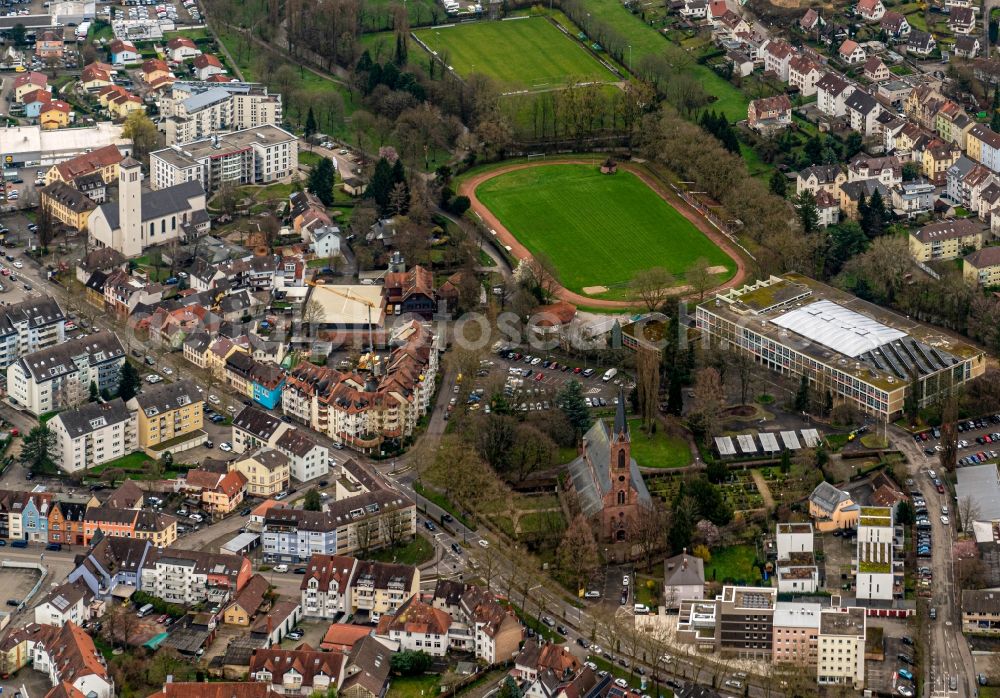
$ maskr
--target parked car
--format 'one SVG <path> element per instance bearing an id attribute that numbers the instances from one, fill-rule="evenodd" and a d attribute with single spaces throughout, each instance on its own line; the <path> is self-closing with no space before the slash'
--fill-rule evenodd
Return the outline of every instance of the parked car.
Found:
<path id="1" fill-rule="evenodd" d="M 280 573 L 285 573 L 289 569 L 287 564 L 278 564 L 273 567 L 273 571 Z"/>

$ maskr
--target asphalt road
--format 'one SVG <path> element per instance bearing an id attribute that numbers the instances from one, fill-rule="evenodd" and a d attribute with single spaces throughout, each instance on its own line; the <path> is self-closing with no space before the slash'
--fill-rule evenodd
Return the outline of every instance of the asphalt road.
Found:
<path id="1" fill-rule="evenodd" d="M 933 596 L 929 601 L 937 610 L 937 620 L 923 619 L 929 624 L 930 662 L 925 664 L 925 696 L 942 697 L 948 696 L 971 697 L 976 696 L 975 666 L 968 644 L 961 632 L 961 616 L 959 608 L 959 590 L 955 583 L 951 552 L 955 537 L 953 517 L 951 525 L 946 526 L 940 522 L 941 507 L 946 505 L 954 516 L 956 506 L 951 493 L 947 488 L 944 495 L 938 493 L 927 474 L 927 470 L 940 470 L 937 456 L 928 456 L 923 450 L 929 442 L 923 442 L 919 445 L 906 433 L 891 426 L 889 434 L 894 446 L 906 454 L 912 477 L 925 498 L 932 527 L 932 548 L 931 567 L 933 574 Z M 958 686 L 955 692 L 949 689 L 949 677 L 955 677 Z M 970 437 L 962 433 L 958 436 L 974 442 L 976 432 Z M 960 456 L 979 449 L 960 450 Z"/>

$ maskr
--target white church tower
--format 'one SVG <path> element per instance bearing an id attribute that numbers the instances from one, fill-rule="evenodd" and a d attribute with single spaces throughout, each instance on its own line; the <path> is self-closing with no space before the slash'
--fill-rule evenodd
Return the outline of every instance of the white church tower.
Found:
<path id="1" fill-rule="evenodd" d="M 131 157 L 127 157 L 119 164 L 119 183 L 118 200 L 119 214 L 118 229 L 112 232 L 114 240 L 112 247 L 121 251 L 124 256 L 130 258 L 140 255 L 143 249 L 142 241 L 141 170 L 141 164 Z"/>

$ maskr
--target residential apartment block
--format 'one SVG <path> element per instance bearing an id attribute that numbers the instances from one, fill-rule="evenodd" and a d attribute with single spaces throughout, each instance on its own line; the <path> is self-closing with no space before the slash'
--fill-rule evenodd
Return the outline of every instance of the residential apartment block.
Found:
<path id="1" fill-rule="evenodd" d="M 31 414 L 38 415 L 83 403 L 88 399 L 91 383 L 95 384 L 99 391 L 117 392 L 121 368 L 126 359 L 124 350 L 116 335 L 107 331 L 101 331 L 87 337 L 74 339 L 24 355 L 7 368 L 7 387 L 9 398 L 22 406 Z"/>
<path id="2" fill-rule="evenodd" d="M 402 439 L 412 434 L 418 420 L 428 410 L 436 379 L 439 351 L 436 337 L 419 322 L 406 325 L 407 333 L 396 332 L 401 341 L 391 352 L 384 374 L 374 381 L 354 373 L 344 373 L 331 368 L 302 363 L 289 372 L 281 397 L 282 410 L 285 414 L 338 442 L 364 452 L 374 452 L 385 439 Z"/>
<path id="3" fill-rule="evenodd" d="M 1000 592 L 993 590 L 963 590 L 961 596 L 962 628 L 963 633 L 977 635 L 1000 635 Z"/>
<path id="4" fill-rule="evenodd" d="M 30 664 L 35 671 L 45 674 L 53 687 L 62 687 L 63 695 L 69 697 L 113 698 L 116 694 L 114 681 L 102 655 L 96 648 L 90 635 L 74 622 L 70 621 L 60 627 L 32 623 L 10 633 L 0 644 L 0 672 L 11 674 Z"/>
<path id="5" fill-rule="evenodd" d="M 857 552 L 856 595 L 859 600 L 870 601 L 891 601 L 894 597 L 893 539 L 893 519 L 891 507 L 861 507 L 857 533 Z"/>
<path id="6" fill-rule="evenodd" d="M 815 667 L 817 663 L 818 641 L 821 607 L 820 603 L 803 603 L 777 602 L 773 619 L 773 662 Z"/>
<path id="7" fill-rule="evenodd" d="M 785 274 L 719 294 L 696 307 L 696 325 L 713 343 L 722 342 L 751 355 L 756 362 L 780 373 L 796 376 L 805 375 L 816 394 L 832 393 L 834 400 L 848 402 L 861 412 L 892 419 L 902 413 L 905 394 L 916 385 L 921 405 L 931 404 L 944 391 L 948 391 L 985 372 L 984 353 L 954 337 L 943 339 L 939 330 L 928 328 L 809 278 L 796 274 Z"/>
<path id="8" fill-rule="evenodd" d="M 0 308 L 0 368 L 5 369 L 22 356 L 65 342 L 65 314 L 53 298 L 47 296 L 39 299 L 30 299 Z"/>
<path id="9" fill-rule="evenodd" d="M 329 449 L 315 441 L 305 430 L 296 428 L 266 411 L 252 405 L 244 407 L 234 419 L 232 427 L 232 444 L 235 452 L 240 453 L 267 448 L 275 449 L 285 455 L 288 461 L 290 475 L 297 480 L 304 482 L 327 475 L 329 467 Z"/>
<path id="10" fill-rule="evenodd" d="M 864 687 L 865 668 L 866 616 L 863 608 L 847 608 L 821 610 L 819 634 L 817 641 L 817 682 L 821 685 L 841 685 L 860 690 Z"/>
<path id="11" fill-rule="evenodd" d="M 52 459 L 62 470 L 71 473 L 105 463 L 132 453 L 137 447 L 136 415 L 128 409 L 120 397 L 108 402 L 87 403 L 77 408 L 61 412 L 47 424 L 54 435 Z"/>
<path id="12" fill-rule="evenodd" d="M 165 601 L 182 605 L 191 605 L 211 599 L 218 599 L 222 601 L 239 592 L 252 576 L 251 561 L 247 557 L 174 549 L 152 549 L 144 560 L 141 571 L 140 589 Z"/>
<path id="13" fill-rule="evenodd" d="M 297 136 L 271 124 L 177 144 L 150 154 L 151 186 L 155 191 L 191 181 L 200 182 L 205 191 L 211 193 L 224 183 L 239 184 L 267 184 L 290 176 L 297 171 L 298 163 Z"/>
<path id="14" fill-rule="evenodd" d="M 186 143 L 231 130 L 252 129 L 271 124 L 281 124 L 283 115 L 281 95 L 268 92 L 267 86 L 259 84 L 233 81 L 228 83 L 210 82 L 175 82 L 159 102 L 162 118 L 160 128 L 165 134 L 168 147 L 177 143 Z"/>
<path id="15" fill-rule="evenodd" d="M 778 590 L 770 587 L 740 587 L 724 586 L 721 594 L 710 600 L 681 600 L 677 624 L 677 641 L 695 644 L 703 650 L 716 651 L 747 658 L 770 659 L 773 645 L 773 619 Z"/>
<path id="16" fill-rule="evenodd" d="M 162 383 L 145 388 L 143 393 L 132 398 L 127 405 L 137 412 L 137 445 L 152 457 L 159 458 L 166 452 L 177 453 L 200 445 L 208 438 L 203 428 L 203 417 L 204 397 L 200 388 L 191 380 L 183 379 L 173 383 Z"/>
<path id="17" fill-rule="evenodd" d="M 983 246 L 985 231 L 983 226 L 975 219 L 958 219 L 929 224 L 909 233 L 909 246 L 911 254 L 915 260 L 922 262 L 934 260 L 946 260 L 958 258 L 964 250 L 976 250 Z"/>
<path id="18" fill-rule="evenodd" d="M 240 472 L 246 479 L 246 493 L 252 497 L 269 498 L 287 489 L 290 481 L 290 472 L 287 456 L 278 450 L 265 447 L 249 453 L 243 457 L 231 462 L 230 467 Z"/>
<path id="19" fill-rule="evenodd" d="M 776 530 L 777 559 L 775 565 L 778 591 L 782 593 L 815 593 L 819 586 L 819 576 L 813 549 L 813 534 L 812 525 L 807 523 L 795 523 L 793 524 L 778 524 Z"/>

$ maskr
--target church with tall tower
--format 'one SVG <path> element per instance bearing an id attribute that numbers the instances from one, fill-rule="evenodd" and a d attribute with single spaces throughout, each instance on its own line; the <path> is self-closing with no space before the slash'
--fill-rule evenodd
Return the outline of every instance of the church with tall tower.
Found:
<path id="1" fill-rule="evenodd" d="M 188 240 L 210 231 L 210 221 L 206 208 L 206 194 L 199 181 L 190 181 L 154 191 L 143 190 L 141 164 L 129 156 L 119 163 L 118 200 L 103 204 L 92 213 L 87 223 L 92 244 L 97 247 L 111 247 L 127 258 L 139 256 L 148 248 L 178 240 Z"/>
<path id="2" fill-rule="evenodd" d="M 598 540 L 605 543 L 634 543 L 635 523 L 652 505 L 651 497 L 636 462 L 631 455 L 631 440 L 625 410 L 625 395 L 620 389 L 614 422 L 610 426 L 599 419 L 582 438 L 579 456 L 569 464 L 570 490 L 575 496 L 582 513 L 592 521 L 598 531 Z"/>

